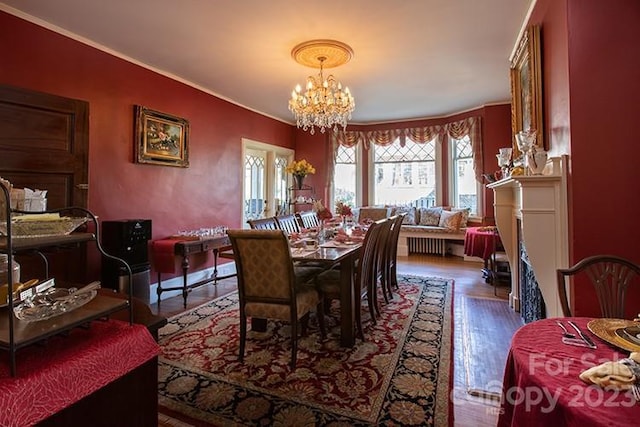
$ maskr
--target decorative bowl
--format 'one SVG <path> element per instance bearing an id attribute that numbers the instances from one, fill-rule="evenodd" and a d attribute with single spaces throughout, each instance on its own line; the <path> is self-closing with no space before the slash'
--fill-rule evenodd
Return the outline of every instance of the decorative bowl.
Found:
<path id="1" fill-rule="evenodd" d="M 12 219 L 11 227 L 12 231 L 12 237 L 38 237 L 62 235 L 68 235 L 87 221 L 87 217 L 60 217 L 56 219 L 36 220 L 22 221 L 19 216 Z M 6 223 L 0 223 L 0 235 L 7 235 L 7 230 Z"/>

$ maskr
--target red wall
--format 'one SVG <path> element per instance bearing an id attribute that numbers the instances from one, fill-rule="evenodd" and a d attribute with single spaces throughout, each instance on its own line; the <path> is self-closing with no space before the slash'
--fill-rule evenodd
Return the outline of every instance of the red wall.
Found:
<path id="1" fill-rule="evenodd" d="M 241 139 L 245 138 L 296 149 L 296 159 L 306 158 L 316 167 L 317 173 L 306 178 L 305 183 L 314 186 L 317 197 L 327 200 L 328 132 L 312 135 L 293 126 L 260 115 L 26 21 L 0 11 L 0 42 L 2 57 L 0 69 L 0 83 L 87 101 L 90 105 L 89 189 L 89 208 L 103 220 L 134 218 L 150 218 L 153 222 L 153 238 L 161 238 L 181 230 L 221 224 L 240 228 L 242 190 L 240 186 L 242 166 Z M 190 168 L 179 168 L 134 163 L 134 105 L 141 105 L 187 119 L 190 123 Z M 484 157 L 485 173 L 497 170 L 495 155 L 500 147 L 510 145 L 510 115 L 509 104 L 482 108 L 445 119 L 435 119 L 367 126 L 349 126 L 355 129 L 369 129 L 423 126 L 429 124 L 441 124 L 474 115 L 483 116 Z M 493 217 L 493 194 L 489 191 L 485 200 L 485 212 L 488 217 Z M 96 261 L 92 271 L 97 272 L 99 266 Z"/>
<path id="2" fill-rule="evenodd" d="M 153 238 L 164 237 L 182 229 L 191 229 L 222 224 L 232 227 L 240 227 L 242 200 L 241 177 L 241 137 L 290 148 L 294 148 L 294 132 L 291 126 L 244 109 L 183 84 L 0 11 L 0 40 L 2 63 L 0 67 L 0 83 L 88 101 L 90 105 L 89 164 L 89 208 L 103 220 L 131 218 L 150 218 L 153 222 Z M 190 121 L 190 168 L 182 168 L 137 164 L 133 163 L 134 108 L 137 104 L 184 118 Z"/>
<path id="3" fill-rule="evenodd" d="M 637 196 L 640 171 L 636 164 L 640 151 L 637 128 L 637 100 L 640 96 L 640 50 L 637 46 L 640 35 L 640 3 L 636 0 L 538 0 L 530 23 L 542 24 L 542 46 L 544 65 L 543 79 L 546 120 L 552 152 L 570 154 L 569 196 L 570 204 L 570 265 L 589 255 L 612 253 L 639 263 L 638 244 L 640 231 L 636 225 L 640 201 Z M 576 315 L 597 315 L 596 296 L 580 294 L 576 299 Z M 629 296 L 629 318 L 640 311 L 640 291 Z"/>

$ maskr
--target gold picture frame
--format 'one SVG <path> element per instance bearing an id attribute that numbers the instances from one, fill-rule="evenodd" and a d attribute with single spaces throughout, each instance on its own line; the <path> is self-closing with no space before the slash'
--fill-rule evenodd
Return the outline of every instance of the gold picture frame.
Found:
<path id="1" fill-rule="evenodd" d="M 513 153 L 514 158 L 520 156 L 515 136 L 519 131 L 530 129 L 537 129 L 537 145 L 545 150 L 547 149 L 544 134 L 544 127 L 542 107 L 542 83 L 540 25 L 528 27 L 518 42 L 516 51 L 511 61 L 510 74 L 511 84 L 512 139 Z"/>
<path id="2" fill-rule="evenodd" d="M 141 106 L 135 106 L 135 130 L 136 134 L 135 153 L 135 159 L 137 163 L 141 163 L 181 167 L 185 168 L 189 167 L 188 150 L 189 124 L 187 120 Z"/>

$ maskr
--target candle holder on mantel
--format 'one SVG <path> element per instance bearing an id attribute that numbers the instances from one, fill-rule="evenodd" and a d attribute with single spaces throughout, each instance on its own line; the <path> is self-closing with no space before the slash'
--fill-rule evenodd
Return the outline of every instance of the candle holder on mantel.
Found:
<path id="1" fill-rule="evenodd" d="M 498 160 L 498 164 L 501 168 L 502 172 L 502 178 L 506 178 L 506 177 L 510 176 L 510 172 L 512 152 L 512 148 L 499 148 L 499 154 L 496 155 Z"/>
<path id="2" fill-rule="evenodd" d="M 536 142 L 537 138 L 537 130 L 533 129 L 529 129 L 518 132 L 516 135 L 516 139 L 518 146 L 518 148 L 523 154 L 525 162 L 525 170 L 527 171 L 527 175 L 531 174 L 536 175 L 541 175 L 547 162 L 548 153 L 537 146 Z"/>

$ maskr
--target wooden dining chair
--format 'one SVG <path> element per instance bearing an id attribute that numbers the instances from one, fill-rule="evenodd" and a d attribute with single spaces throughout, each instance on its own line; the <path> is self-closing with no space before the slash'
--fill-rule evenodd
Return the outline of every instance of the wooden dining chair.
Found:
<path id="1" fill-rule="evenodd" d="M 557 282 L 560 301 L 564 316 L 571 317 L 572 312 L 568 302 L 567 291 L 567 278 L 573 278 L 573 283 L 576 287 L 574 291 L 575 296 L 582 292 L 582 290 L 590 281 L 597 296 L 603 318 L 613 318 L 624 319 L 627 296 L 627 292 L 631 286 L 640 287 L 639 277 L 640 273 L 640 265 L 621 257 L 613 255 L 595 255 L 583 259 L 570 268 L 557 270 Z"/>
<path id="2" fill-rule="evenodd" d="M 375 263 L 373 275 L 373 285 L 374 287 L 372 295 L 373 301 L 373 308 L 377 316 L 380 317 L 380 307 L 378 295 L 381 291 L 386 304 L 390 303 L 387 291 L 388 281 L 388 265 L 390 253 L 389 248 L 389 241 L 394 223 L 397 218 L 395 216 L 382 220 L 382 227 L 376 239 L 375 256 Z"/>
<path id="3" fill-rule="evenodd" d="M 386 291 L 389 299 L 393 299 L 393 289 L 398 289 L 397 272 L 397 249 L 400 232 L 406 213 L 402 213 L 390 218 L 391 220 L 393 217 L 393 222 L 386 247 L 387 252 L 384 266 L 385 268 Z"/>
<path id="4" fill-rule="evenodd" d="M 493 286 L 494 296 L 497 296 L 497 288 L 500 283 L 505 283 L 511 286 L 511 270 L 508 256 L 502 243 L 497 227 L 493 227 L 491 231 L 492 235 L 491 238 L 492 251 L 486 263 L 487 267 L 487 281 Z"/>
<path id="5" fill-rule="evenodd" d="M 315 211 L 304 211 L 296 213 L 299 220 L 300 226 L 308 229 L 318 227 L 320 226 L 320 221 Z"/>
<path id="6" fill-rule="evenodd" d="M 240 319 L 240 340 L 239 359 L 242 363 L 244 358 L 247 329 L 247 318 L 273 319 L 290 322 L 291 328 L 291 368 L 295 369 L 296 363 L 298 332 L 306 333 L 310 313 L 315 310 L 321 333 L 321 339 L 325 338 L 323 299 L 313 283 L 314 274 L 310 274 L 310 268 L 303 267 L 295 268 L 292 261 L 290 248 L 286 234 L 281 230 L 245 230 L 228 230 L 235 255 L 238 283 Z"/>
<path id="7" fill-rule="evenodd" d="M 295 214 L 289 214 L 285 215 L 276 216 L 275 218 L 277 222 L 279 229 L 286 231 L 288 234 L 293 233 L 299 233 L 300 231 L 298 220 Z"/>
<path id="8" fill-rule="evenodd" d="M 262 218 L 250 220 L 247 221 L 251 229 L 262 230 L 278 230 L 279 228 L 278 224 L 275 217 L 268 217 L 266 218 Z"/>
<path id="9" fill-rule="evenodd" d="M 354 306 L 356 326 L 358 336 L 364 340 L 361 311 L 362 309 L 362 298 L 366 297 L 368 302 L 370 315 L 373 323 L 376 323 L 375 304 L 373 292 L 375 292 L 376 246 L 386 218 L 375 222 L 370 225 L 364 238 L 354 277 L 355 291 L 355 302 Z M 331 300 L 340 300 L 340 269 L 330 269 L 318 275 L 315 280 L 317 286 L 321 293 L 325 299 L 325 304 L 329 304 Z"/>

